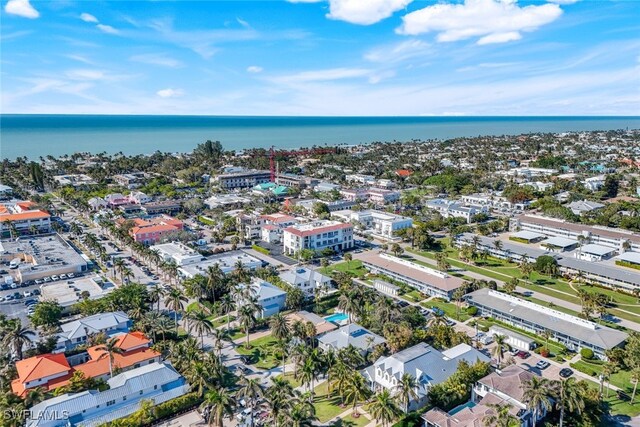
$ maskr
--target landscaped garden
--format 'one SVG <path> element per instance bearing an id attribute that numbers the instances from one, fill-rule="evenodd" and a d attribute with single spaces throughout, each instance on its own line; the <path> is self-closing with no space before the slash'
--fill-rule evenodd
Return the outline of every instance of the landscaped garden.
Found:
<path id="1" fill-rule="evenodd" d="M 250 346 L 249 350 L 245 347 L 244 343 L 235 348 L 239 354 L 250 357 L 249 364 L 255 365 L 257 368 L 266 369 L 271 369 L 281 364 L 281 359 L 277 357 L 279 353 L 276 346 L 276 339 L 269 335 L 249 342 Z"/>

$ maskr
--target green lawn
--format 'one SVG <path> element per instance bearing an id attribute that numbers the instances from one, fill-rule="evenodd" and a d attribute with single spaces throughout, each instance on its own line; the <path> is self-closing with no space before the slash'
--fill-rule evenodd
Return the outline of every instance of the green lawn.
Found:
<path id="1" fill-rule="evenodd" d="M 351 414 L 346 416 L 341 419 L 342 420 L 339 425 L 342 427 L 363 427 L 372 422 L 362 414 L 358 418 L 354 418 Z M 359 413 L 363 413 L 360 410 Z"/>
<path id="2" fill-rule="evenodd" d="M 302 386 L 301 382 L 294 377 L 294 372 L 285 372 L 284 376 L 280 374 L 280 377 L 282 377 L 286 380 L 295 388 Z"/>
<path id="3" fill-rule="evenodd" d="M 259 368 L 266 369 L 271 369 L 281 364 L 281 359 L 275 357 L 274 353 L 275 349 L 276 341 L 271 335 L 266 336 L 250 341 L 250 349 L 245 348 L 244 343 L 235 348 L 240 355 L 250 356 L 251 359 L 250 364 L 254 365 Z"/>
<path id="4" fill-rule="evenodd" d="M 359 260 L 353 260 L 348 262 L 342 262 L 334 264 L 319 270 L 322 274 L 329 275 L 334 271 L 346 272 L 356 277 L 362 277 L 369 272 L 362 266 L 362 262 Z"/>
<path id="5" fill-rule="evenodd" d="M 340 407 L 340 398 L 335 391 L 329 393 L 328 388 L 328 384 L 326 381 L 313 389 L 315 393 L 314 404 L 316 411 L 316 415 L 321 423 L 325 423 L 348 409 L 348 406 Z"/>
<path id="6" fill-rule="evenodd" d="M 640 401 L 636 400 L 637 401 L 633 404 L 627 401 L 620 400 L 615 392 L 611 391 L 607 397 L 606 390 L 604 391 L 603 401 L 608 404 L 609 408 L 609 412 L 613 415 L 623 415 L 633 417 L 640 415 Z M 587 381 L 592 388 L 599 389 L 599 383 L 592 381 Z"/>
<path id="7" fill-rule="evenodd" d="M 216 317 L 212 316 L 208 319 L 211 320 L 214 328 L 218 328 L 219 326 L 226 325 L 227 323 L 227 316 L 225 315 L 223 316 L 215 318 Z M 237 319 L 236 318 L 236 317 L 232 315 L 230 316 L 229 317 L 229 321 L 232 322 Z"/>
<path id="8" fill-rule="evenodd" d="M 416 303 L 424 300 L 426 297 L 418 291 L 417 290 L 413 290 L 411 291 L 406 293 L 402 295 L 401 296 L 400 294 L 401 298 L 408 300 L 408 301 Z"/>
<path id="9" fill-rule="evenodd" d="M 612 374 L 610 378 L 611 384 L 616 386 L 625 391 L 631 393 L 633 389 L 633 385 L 631 382 L 631 372 L 624 370 L 619 370 Z M 596 377 L 602 372 L 603 361 L 588 361 L 583 359 L 571 365 L 571 366 L 580 371 L 589 375 Z"/>
<path id="10" fill-rule="evenodd" d="M 458 320 L 463 322 L 469 319 L 470 317 L 466 312 L 465 308 L 461 306 L 459 313 L 459 316 L 456 315 L 457 311 L 456 303 L 449 303 L 437 298 L 432 299 L 432 300 L 421 303 L 421 305 L 427 308 L 437 307 L 443 311 L 447 317 Z"/>

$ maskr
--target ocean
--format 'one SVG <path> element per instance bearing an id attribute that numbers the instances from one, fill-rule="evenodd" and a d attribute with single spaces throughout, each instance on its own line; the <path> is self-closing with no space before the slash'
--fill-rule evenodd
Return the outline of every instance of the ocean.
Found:
<path id="1" fill-rule="evenodd" d="M 146 154 L 159 150 L 165 152 L 190 152 L 197 144 L 206 140 L 219 140 L 227 150 L 239 150 L 255 147 L 289 148 L 344 144 L 349 145 L 383 141 L 404 141 L 492 135 L 518 134 L 532 132 L 553 132 L 626 129 L 640 129 L 640 117 L 275 117 L 233 116 L 169 116 L 81 115 L 20 115 L 0 114 L 0 158 L 14 159 L 23 156 L 33 159 L 49 155 L 57 156 L 76 152 Z"/>

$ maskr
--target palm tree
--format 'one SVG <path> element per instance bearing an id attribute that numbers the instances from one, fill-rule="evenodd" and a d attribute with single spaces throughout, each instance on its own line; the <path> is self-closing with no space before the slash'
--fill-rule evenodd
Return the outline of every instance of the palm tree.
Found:
<path id="1" fill-rule="evenodd" d="M 193 330 L 200 336 L 202 349 L 204 350 L 204 335 L 211 333 L 213 327 L 213 323 L 209 319 L 206 313 L 202 310 L 196 310 L 190 312 L 185 315 L 188 326 L 189 334 Z"/>
<path id="2" fill-rule="evenodd" d="M 116 354 L 122 354 L 123 350 L 119 346 L 119 340 L 117 336 L 108 340 L 105 344 L 101 346 L 96 348 L 97 351 L 102 351 L 103 353 L 99 358 L 108 357 L 109 359 L 109 366 L 110 378 L 114 377 L 113 376 L 113 365 L 114 359 Z"/>
<path id="3" fill-rule="evenodd" d="M 238 318 L 240 326 L 244 331 L 246 339 L 245 344 L 245 348 L 248 349 L 250 348 L 249 339 L 250 330 L 255 327 L 256 321 L 255 311 L 256 313 L 255 307 L 248 305 L 242 305 L 238 311 Z"/>
<path id="4" fill-rule="evenodd" d="M 402 406 L 405 413 L 408 413 L 411 400 L 419 398 L 416 391 L 417 383 L 415 377 L 407 373 L 404 373 L 396 385 L 396 389 L 397 397 Z"/>
<path id="5" fill-rule="evenodd" d="M 353 257 L 351 253 L 345 253 L 343 257 L 343 258 L 347 264 L 347 268 L 350 269 L 350 262 L 352 261 Z"/>
<path id="6" fill-rule="evenodd" d="M 497 252 L 501 251 L 503 247 L 503 245 L 502 241 L 498 240 L 495 240 L 493 243 L 493 245 Z"/>
<path id="7" fill-rule="evenodd" d="M 350 377 L 346 385 L 345 393 L 345 397 L 347 402 L 352 402 L 353 406 L 353 410 L 357 415 L 357 407 L 358 403 L 365 400 L 370 395 L 370 391 L 363 376 L 358 371 L 354 371 Z"/>
<path id="8" fill-rule="evenodd" d="M 511 405 L 488 404 L 488 407 L 492 408 L 496 413 L 490 413 L 485 416 L 482 421 L 485 426 L 489 427 L 518 427 L 521 425 L 521 421 L 515 416 L 510 413 Z"/>
<path id="9" fill-rule="evenodd" d="M 204 397 L 204 400 L 201 406 L 208 415 L 208 426 L 223 427 L 223 421 L 225 417 L 231 418 L 233 416 L 233 412 L 235 405 L 235 399 L 225 388 L 216 388 L 207 392 Z"/>
<path id="10" fill-rule="evenodd" d="M 236 304 L 229 292 L 228 293 L 221 298 L 220 303 L 220 308 L 222 313 L 226 314 L 227 319 L 227 323 L 226 328 L 228 332 L 230 325 L 230 313 L 235 310 Z"/>
<path id="11" fill-rule="evenodd" d="M 553 408 L 552 399 L 552 389 L 549 385 L 549 381 L 546 379 L 533 376 L 529 381 L 523 384 L 523 397 L 524 401 L 533 412 L 533 423 L 534 427 L 537 423 L 540 413 L 541 412 L 545 413 Z"/>
<path id="12" fill-rule="evenodd" d="M 253 412 L 254 406 L 260 398 L 264 396 L 263 388 L 258 379 L 252 378 L 252 379 L 242 376 L 238 382 L 239 387 L 236 393 L 236 398 L 239 400 L 245 399 L 246 406 L 251 408 L 250 423 L 250 427 L 254 426 Z"/>
<path id="13" fill-rule="evenodd" d="M 315 414 L 315 406 L 306 399 L 295 399 L 288 412 L 287 411 L 285 421 L 287 426 L 296 427 L 310 427 L 314 426 L 314 422 L 318 419 Z"/>
<path id="14" fill-rule="evenodd" d="M 635 403 L 634 402 L 638 384 L 640 381 L 640 368 L 636 367 L 631 372 L 630 379 L 634 386 L 633 389 L 631 400 L 631 404 Z"/>
<path id="15" fill-rule="evenodd" d="M 391 394 L 388 389 L 383 389 L 382 392 L 375 395 L 372 403 L 368 406 L 368 410 L 377 422 L 381 422 L 383 427 L 387 427 L 393 420 L 402 414 L 402 410 L 397 406 Z"/>
<path id="16" fill-rule="evenodd" d="M 167 294 L 164 301 L 165 306 L 174 312 L 174 321 L 176 330 L 176 334 L 178 330 L 178 324 L 177 319 L 178 313 L 183 311 L 184 305 L 188 300 L 183 294 L 181 290 L 174 286 Z"/>
<path id="17" fill-rule="evenodd" d="M 14 353 L 19 361 L 23 359 L 23 347 L 32 342 L 32 338 L 36 336 L 35 332 L 22 326 L 21 320 L 17 319 L 10 322 L 6 330 L 4 331 L 3 344 L 8 347 L 13 347 Z"/>
<path id="18" fill-rule="evenodd" d="M 293 387 L 289 381 L 285 380 L 281 375 L 277 377 L 273 378 L 271 387 L 266 390 L 266 398 L 268 406 L 270 410 L 270 417 L 273 422 L 275 427 L 278 427 L 282 414 L 290 408 L 291 403 L 294 393 Z"/>
<path id="19" fill-rule="evenodd" d="M 493 338 L 496 344 L 492 351 L 494 357 L 496 357 L 498 366 L 501 364 L 505 348 L 509 345 L 506 343 L 509 338 L 505 335 L 496 334 Z"/>
<path id="20" fill-rule="evenodd" d="M 160 310 L 160 304 L 161 300 L 165 295 L 165 291 L 160 286 L 156 285 L 156 286 L 151 287 L 148 292 L 148 296 L 150 304 L 152 309 L 155 302 L 157 305 L 157 312 L 161 311 Z"/>
<path id="21" fill-rule="evenodd" d="M 581 413 L 584 409 L 585 405 L 582 395 L 582 387 L 573 376 L 565 380 L 561 380 L 555 384 L 557 384 L 555 396 L 556 401 L 556 405 L 560 411 L 559 427 L 563 427 L 565 411 Z"/>

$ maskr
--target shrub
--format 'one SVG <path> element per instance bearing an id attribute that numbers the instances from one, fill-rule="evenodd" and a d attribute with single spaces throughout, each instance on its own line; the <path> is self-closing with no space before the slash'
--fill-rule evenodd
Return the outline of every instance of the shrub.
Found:
<path id="1" fill-rule="evenodd" d="M 539 349 L 539 354 L 544 357 L 548 357 L 550 353 L 548 349 L 545 347 L 543 347 Z"/>
<path id="2" fill-rule="evenodd" d="M 472 316 L 474 316 L 476 315 L 478 311 L 477 307 L 473 306 L 470 306 L 466 308 L 467 315 L 468 314 Z"/>
<path id="3" fill-rule="evenodd" d="M 594 356 L 594 354 L 592 350 L 587 348 L 584 348 L 580 350 L 580 354 L 583 359 L 591 360 Z"/>
<path id="4" fill-rule="evenodd" d="M 253 246 L 252 244 L 252 249 L 253 249 L 263 254 L 268 255 L 270 254 L 270 251 L 267 249 L 254 244 Z"/>

